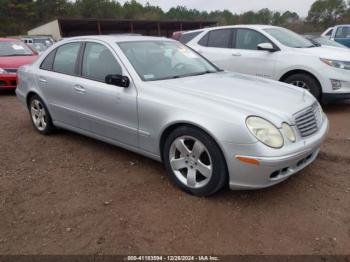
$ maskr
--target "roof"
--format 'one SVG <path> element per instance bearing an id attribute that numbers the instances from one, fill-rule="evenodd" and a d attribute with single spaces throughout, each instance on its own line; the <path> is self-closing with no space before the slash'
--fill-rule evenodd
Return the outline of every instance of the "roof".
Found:
<path id="1" fill-rule="evenodd" d="M 188 31 L 185 33 L 193 32 L 197 32 L 202 31 L 208 29 L 212 30 L 213 29 L 222 29 L 239 28 L 246 28 L 251 29 L 260 30 L 268 28 L 277 28 L 276 26 L 268 25 L 248 25 L 244 24 L 246 25 L 237 25 L 219 26 L 202 29 L 200 29 Z"/>
<path id="2" fill-rule="evenodd" d="M 142 41 L 174 41 L 174 40 L 168 38 L 162 37 L 160 37 L 145 36 L 139 35 L 121 34 L 119 35 L 93 35 L 85 36 L 71 37 L 64 40 L 62 41 L 68 41 L 66 42 L 77 40 L 99 40 L 107 42 L 121 42 Z"/>

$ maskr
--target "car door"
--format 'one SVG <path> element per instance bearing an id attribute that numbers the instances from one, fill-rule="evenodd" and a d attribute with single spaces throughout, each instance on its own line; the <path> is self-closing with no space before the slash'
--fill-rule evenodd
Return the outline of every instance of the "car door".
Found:
<path id="1" fill-rule="evenodd" d="M 272 52 L 268 51 L 258 50 L 258 45 L 262 43 L 270 43 L 274 45 L 268 38 L 259 32 L 255 30 L 243 28 L 239 28 L 234 31 L 233 51 L 232 52 L 233 70 L 241 73 L 253 75 L 261 77 L 273 79 L 275 70 L 276 58 L 278 52 Z"/>
<path id="2" fill-rule="evenodd" d="M 138 146 L 138 136 L 137 95 L 137 91 L 131 80 L 130 86 L 126 88 L 105 83 L 106 76 L 111 74 L 116 75 L 122 75 L 130 77 L 115 54 L 114 50 L 104 43 L 93 41 L 84 43 L 84 50 L 82 53 L 80 67 L 81 78 L 75 79 L 74 85 L 75 95 L 75 104 L 82 120 L 84 124 L 83 128 L 99 136 L 115 140 L 127 145 L 134 146 Z"/>
<path id="3" fill-rule="evenodd" d="M 70 42 L 72 43 L 67 43 L 60 46 L 51 52 L 43 61 L 37 74 L 37 82 L 45 96 L 47 105 L 49 107 L 50 113 L 54 122 L 59 122 L 65 125 L 79 127 L 80 123 L 77 113 L 77 109 L 75 105 L 74 88 L 74 84 L 78 77 L 77 67 L 79 54 L 81 50 L 82 42 Z"/>
<path id="4" fill-rule="evenodd" d="M 194 48 L 198 52 L 215 64 L 220 68 L 227 70 L 234 71 L 236 68 L 233 59 L 234 55 L 235 55 L 232 49 L 233 30 L 229 28 L 230 29 L 217 29 L 209 31 L 205 34 Z"/>

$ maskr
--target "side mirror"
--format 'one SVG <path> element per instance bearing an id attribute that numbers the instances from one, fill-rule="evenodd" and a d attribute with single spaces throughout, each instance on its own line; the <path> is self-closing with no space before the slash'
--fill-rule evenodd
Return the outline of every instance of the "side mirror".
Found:
<path id="1" fill-rule="evenodd" d="M 258 50 L 265 51 L 273 52 L 277 51 L 274 46 L 270 43 L 260 43 L 262 44 L 258 44 L 257 47 Z"/>
<path id="2" fill-rule="evenodd" d="M 106 76 L 105 81 L 108 84 L 118 86 L 126 88 L 129 87 L 130 83 L 129 77 L 115 74 L 111 74 Z"/>

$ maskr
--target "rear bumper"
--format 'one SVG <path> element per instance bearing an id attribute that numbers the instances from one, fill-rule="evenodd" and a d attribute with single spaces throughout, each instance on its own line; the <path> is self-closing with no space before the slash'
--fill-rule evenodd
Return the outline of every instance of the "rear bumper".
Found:
<path id="1" fill-rule="evenodd" d="M 265 188 L 280 183 L 309 165 L 316 159 L 319 153 L 321 145 L 325 139 L 328 131 L 329 125 L 327 118 L 324 121 L 318 132 L 312 136 L 295 144 L 293 150 L 289 150 L 288 146 L 280 151 L 276 151 L 275 156 L 265 155 L 261 153 L 257 153 L 261 143 L 246 145 L 238 145 L 228 144 L 224 145 L 224 153 L 226 157 L 228 169 L 230 177 L 229 185 L 232 190 L 245 190 Z M 259 165 L 247 164 L 236 159 L 240 156 L 247 157 L 255 159 L 259 161 Z"/>
<path id="2" fill-rule="evenodd" d="M 16 74 L 2 74 L 4 75 L 0 75 L 0 89 L 16 89 L 17 85 L 17 78 Z"/>

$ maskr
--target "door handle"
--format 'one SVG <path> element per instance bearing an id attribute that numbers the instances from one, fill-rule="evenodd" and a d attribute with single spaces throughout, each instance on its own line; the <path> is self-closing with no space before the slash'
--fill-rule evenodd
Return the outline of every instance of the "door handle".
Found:
<path id="1" fill-rule="evenodd" d="M 47 83 L 47 80 L 45 78 L 41 77 L 39 79 L 40 84 L 41 83 Z"/>
<path id="2" fill-rule="evenodd" d="M 232 56 L 237 57 L 239 57 L 243 55 L 240 53 L 233 53 Z"/>
<path id="3" fill-rule="evenodd" d="M 85 93 L 86 92 L 85 88 L 79 85 L 74 85 L 74 90 L 80 93 Z"/>

